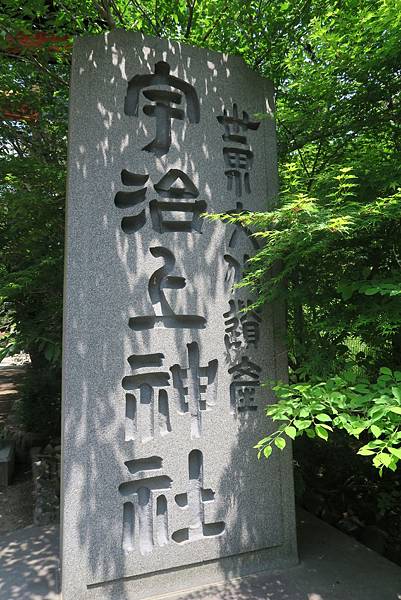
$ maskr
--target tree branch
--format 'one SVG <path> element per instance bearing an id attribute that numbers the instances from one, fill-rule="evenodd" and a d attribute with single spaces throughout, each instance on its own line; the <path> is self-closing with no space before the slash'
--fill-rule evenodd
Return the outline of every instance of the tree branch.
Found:
<path id="1" fill-rule="evenodd" d="M 195 3 L 196 5 L 196 0 L 194 0 L 191 4 L 191 0 L 187 0 L 188 16 L 186 31 L 184 36 L 187 40 L 189 38 L 192 26 L 194 13 Z"/>
<path id="2" fill-rule="evenodd" d="M 121 25 L 124 26 L 124 19 L 123 15 L 117 5 L 115 1 L 116 0 L 110 0 L 110 2 L 114 10 L 114 11 L 118 18 Z"/>
<path id="3" fill-rule="evenodd" d="M 309 171 L 307 167 L 301 151 L 300 148 L 295 149 L 299 156 L 302 165 L 309 180 L 310 176 L 310 175 Z M 293 134 L 290 129 L 286 126 L 284 124 L 282 121 L 278 121 L 283 129 L 287 133 L 289 137 L 292 141 L 296 142 L 295 136 Z"/>
<path id="4" fill-rule="evenodd" d="M 16 45 L 20 47 L 24 54 L 14 54 L 11 52 L 1 52 L 4 54 L 12 58 L 34 64 L 41 70 L 64 86 L 68 87 L 70 85 L 64 79 L 55 73 L 54 73 L 43 64 L 32 54 L 27 54 L 26 49 L 13 34 L 2 25 L 7 34 L 11 37 Z"/>
<path id="5" fill-rule="evenodd" d="M 115 22 L 111 14 L 110 9 L 110 5 L 111 3 L 107 0 L 100 0 L 100 3 L 95 0 L 92 1 L 94 5 L 98 11 L 100 16 L 105 20 L 108 26 L 111 30 L 116 28 Z"/>
<path id="6" fill-rule="evenodd" d="M 314 177 L 321 151 L 322 147 L 322 138 L 320 138 L 317 151 L 315 157 L 312 167 L 312 169 L 309 178 L 307 188 L 308 192 L 309 192 L 312 186 Z"/>
<path id="7" fill-rule="evenodd" d="M 201 38 L 202 43 L 205 43 L 208 38 L 220 21 L 222 17 L 222 15 L 227 7 L 228 3 L 229 0 L 226 0 L 222 8 L 220 15 L 215 19 L 210 28 L 206 31 L 205 35 Z"/>
<path id="8" fill-rule="evenodd" d="M 159 32 L 157 27 L 153 21 L 150 16 L 142 7 L 137 0 L 131 0 L 131 1 L 134 5 L 141 13 L 151 26 L 153 30 L 155 35 L 160 38 L 160 32 Z"/>

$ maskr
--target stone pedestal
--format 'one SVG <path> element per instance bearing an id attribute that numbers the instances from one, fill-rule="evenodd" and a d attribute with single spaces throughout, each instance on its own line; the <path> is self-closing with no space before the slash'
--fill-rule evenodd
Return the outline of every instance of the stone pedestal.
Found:
<path id="1" fill-rule="evenodd" d="M 262 311 L 242 312 L 253 299 L 245 289 L 232 289 L 258 245 L 245 228 L 202 219 L 203 213 L 266 209 L 277 191 L 276 153 L 271 84 L 250 71 L 240 59 L 122 31 L 86 38 L 75 44 L 72 73 L 70 115 L 65 302 L 63 412 L 63 522 L 62 578 L 64 600 L 120 598 L 140 600 L 265 569 L 292 564 L 296 559 L 290 453 L 275 453 L 269 461 L 259 461 L 253 447 L 269 427 L 263 408 L 273 398 L 261 382 L 286 375 L 282 307 L 268 307 Z"/>
<path id="2" fill-rule="evenodd" d="M 14 472 L 15 454 L 15 450 L 14 443 L 10 441 L 0 441 L 0 487 L 7 487 L 11 481 Z"/>

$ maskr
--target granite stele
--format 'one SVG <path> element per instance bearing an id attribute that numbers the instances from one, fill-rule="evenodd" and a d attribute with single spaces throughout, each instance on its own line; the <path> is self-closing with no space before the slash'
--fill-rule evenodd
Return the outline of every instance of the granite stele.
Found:
<path id="1" fill-rule="evenodd" d="M 266 311 L 242 311 L 253 299 L 246 288 L 233 288 L 258 244 L 246 228 L 202 218 L 204 213 L 266 209 L 277 190 L 276 153 L 271 84 L 251 71 L 241 59 L 123 31 L 80 39 L 74 48 L 70 110 L 64 350 L 62 581 L 63 600 L 138 600 L 158 597 L 266 569 L 288 566 L 296 561 L 291 464 L 290 453 L 275 451 L 269 460 L 259 460 L 253 446 L 270 427 L 263 410 L 271 398 L 262 383 L 268 378 L 285 377 L 286 364 L 281 307 L 267 307 Z"/>

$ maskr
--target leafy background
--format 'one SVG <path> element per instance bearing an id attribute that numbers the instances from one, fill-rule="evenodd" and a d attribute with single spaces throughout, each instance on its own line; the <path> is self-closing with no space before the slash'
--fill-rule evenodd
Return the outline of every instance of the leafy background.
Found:
<path id="1" fill-rule="evenodd" d="M 357 517 L 363 524 L 399 532 L 385 544 L 397 550 L 401 536 L 399 476 L 395 471 L 400 458 L 401 369 L 400 274 L 401 252 L 401 146 L 401 0 L 301 0 L 280 2 L 268 0 L 25 0 L 3 0 L 0 21 L 0 236 L 2 255 L 0 270 L 1 356 L 23 349 L 30 352 L 34 373 L 26 387 L 23 416 L 27 429 L 43 429 L 43 406 L 49 406 L 48 432 L 52 436 L 57 428 L 59 404 L 58 380 L 60 368 L 64 216 L 69 72 L 73 37 L 122 27 L 242 56 L 251 68 L 273 80 L 276 91 L 276 112 L 281 190 L 274 212 L 214 217 L 243 222 L 266 242 L 263 248 L 252 260 L 242 284 L 256 290 L 259 304 L 276 297 L 287 304 L 290 382 L 272 382 L 279 402 L 267 410 L 278 426 L 274 433 L 259 442 L 257 451 L 266 456 L 292 439 L 302 437 L 295 447 L 300 494 L 314 490 L 321 501 L 312 503 L 316 511 L 337 524 L 355 518 L 356 499 L 369 496 L 372 511 Z M 322 491 L 331 487 L 341 509 L 334 509 Z"/>

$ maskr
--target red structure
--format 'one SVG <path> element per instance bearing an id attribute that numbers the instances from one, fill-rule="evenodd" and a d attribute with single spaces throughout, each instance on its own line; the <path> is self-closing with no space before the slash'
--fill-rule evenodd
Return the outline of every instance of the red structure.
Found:
<path id="1" fill-rule="evenodd" d="M 62 50 L 69 45 L 68 41 L 70 36 L 66 35 L 61 36 L 39 31 L 38 32 L 26 33 L 20 32 L 13 35 L 7 34 L 6 39 L 7 45 L 6 50 L 16 55 L 22 53 L 26 50 L 38 50 L 45 49 L 51 52 L 57 52 Z"/>

